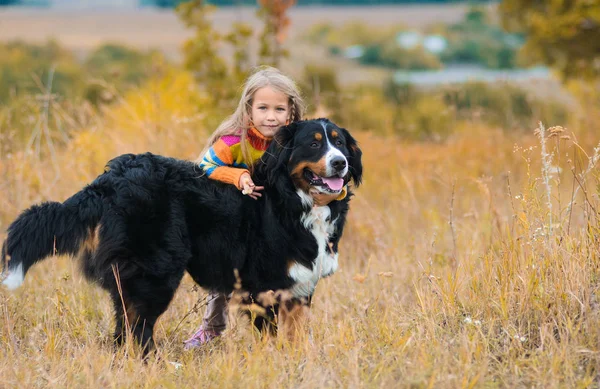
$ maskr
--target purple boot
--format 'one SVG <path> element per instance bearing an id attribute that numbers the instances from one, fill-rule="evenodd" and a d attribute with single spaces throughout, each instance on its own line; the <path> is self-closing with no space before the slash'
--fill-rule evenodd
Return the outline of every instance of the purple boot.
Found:
<path id="1" fill-rule="evenodd" d="M 189 350 L 200 347 L 206 344 L 221 335 L 214 331 L 209 330 L 205 330 L 202 325 L 189 339 L 184 342 L 185 346 L 184 347 L 185 350 Z"/>

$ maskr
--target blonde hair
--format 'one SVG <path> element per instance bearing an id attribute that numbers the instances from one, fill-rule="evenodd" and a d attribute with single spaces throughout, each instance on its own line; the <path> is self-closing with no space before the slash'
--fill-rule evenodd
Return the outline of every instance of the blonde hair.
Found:
<path id="1" fill-rule="evenodd" d="M 205 147 L 201 153 L 197 161 L 199 164 L 210 147 L 220 138 L 227 135 L 241 134 L 241 143 L 242 153 L 244 160 L 250 162 L 250 152 L 248 148 L 246 140 L 251 121 L 251 110 L 254 94 L 260 89 L 269 86 L 275 90 L 285 94 L 289 99 L 290 116 L 288 121 L 292 122 L 301 120 L 305 113 L 305 104 L 297 86 L 293 80 L 273 67 L 264 66 L 257 69 L 253 74 L 249 76 L 244 84 L 240 100 L 236 109 L 233 114 L 226 118 L 209 138 Z M 250 169 L 252 169 L 251 163 L 248 163 Z"/>

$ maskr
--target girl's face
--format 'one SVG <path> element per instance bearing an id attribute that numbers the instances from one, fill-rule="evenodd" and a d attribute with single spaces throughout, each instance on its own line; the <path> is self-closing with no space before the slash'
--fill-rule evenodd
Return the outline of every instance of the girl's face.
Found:
<path id="1" fill-rule="evenodd" d="M 274 90 L 270 85 L 257 90 L 254 94 L 251 109 L 251 119 L 254 126 L 260 133 L 266 137 L 272 137 L 281 127 L 287 123 L 290 115 L 289 99 L 287 95 L 281 92 Z"/>

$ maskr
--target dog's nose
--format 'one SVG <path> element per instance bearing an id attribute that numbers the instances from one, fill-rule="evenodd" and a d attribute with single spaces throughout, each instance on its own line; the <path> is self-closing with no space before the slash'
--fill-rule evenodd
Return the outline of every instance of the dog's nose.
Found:
<path id="1" fill-rule="evenodd" d="M 347 163 L 345 158 L 344 158 L 340 156 L 337 156 L 331 160 L 331 165 L 335 170 L 337 172 L 341 171 L 344 169 L 345 169 Z"/>

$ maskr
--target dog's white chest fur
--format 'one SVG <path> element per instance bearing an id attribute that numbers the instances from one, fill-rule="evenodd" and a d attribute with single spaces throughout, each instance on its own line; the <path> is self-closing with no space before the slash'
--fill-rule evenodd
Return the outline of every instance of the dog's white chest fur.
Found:
<path id="1" fill-rule="evenodd" d="M 300 264 L 296 263 L 290 267 L 289 276 L 297 282 L 292 288 L 291 291 L 294 297 L 307 297 L 313 294 L 315 288 L 320 278 L 329 276 L 337 270 L 338 266 L 338 254 L 332 252 L 328 244 L 330 235 L 334 233 L 335 227 L 335 221 L 331 221 L 331 212 L 329 206 L 323 206 L 319 207 L 313 207 L 310 212 L 304 213 L 301 219 L 302 224 L 312 233 L 315 238 L 318 245 L 318 254 L 313 263 L 313 268 L 310 269 Z"/>

